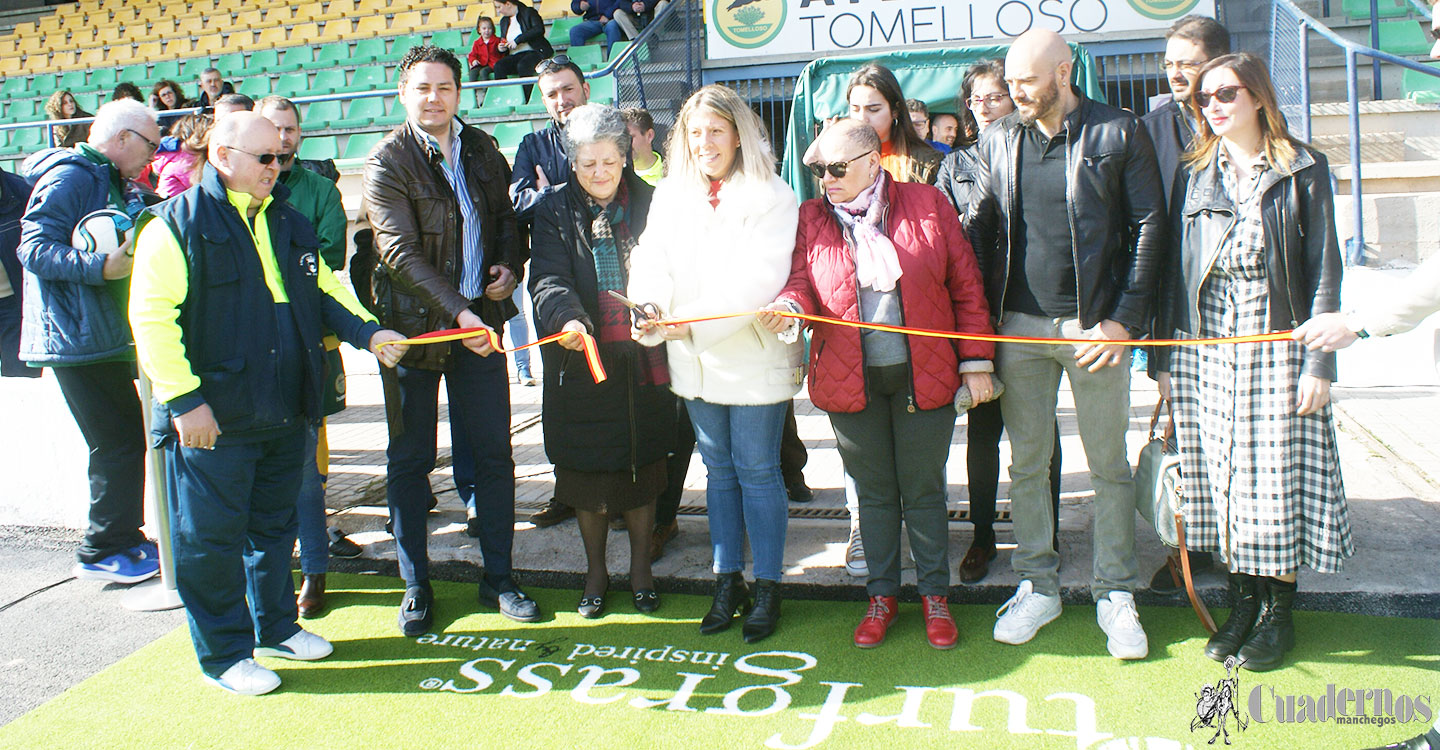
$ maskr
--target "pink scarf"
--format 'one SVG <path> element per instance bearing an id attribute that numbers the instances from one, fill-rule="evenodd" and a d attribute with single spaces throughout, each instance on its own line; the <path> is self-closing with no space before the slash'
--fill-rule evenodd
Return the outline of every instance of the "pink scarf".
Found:
<path id="1" fill-rule="evenodd" d="M 888 179 L 885 170 L 881 169 L 874 182 L 848 203 L 831 204 L 836 216 L 844 228 L 849 231 L 859 284 L 879 292 L 888 292 L 893 290 L 902 272 L 895 247 L 878 225 L 885 208 L 883 196 L 884 183 Z"/>

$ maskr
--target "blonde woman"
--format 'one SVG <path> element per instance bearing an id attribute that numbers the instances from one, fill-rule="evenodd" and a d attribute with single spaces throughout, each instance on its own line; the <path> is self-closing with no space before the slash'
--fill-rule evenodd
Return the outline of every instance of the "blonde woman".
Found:
<path id="1" fill-rule="evenodd" d="M 789 277 L 799 209 L 793 192 L 774 172 L 774 160 L 760 120 L 731 89 L 712 84 L 695 92 L 681 109 L 668 145 L 669 174 L 655 190 L 647 227 L 633 252 L 627 296 L 637 304 L 654 305 L 661 317 L 675 319 L 757 310 L 775 300 Z M 688 325 L 664 325 L 640 315 L 634 335 L 645 345 L 666 344 L 672 390 L 685 400 L 708 472 L 707 503 L 717 579 L 713 605 L 701 624 L 701 633 L 717 633 L 730 627 L 734 616 L 752 608 L 751 593 L 743 574 L 743 554 L 747 535 L 754 562 L 754 608 L 744 622 L 743 636 L 750 643 L 772 635 L 780 615 L 780 580 L 788 514 L 786 494 L 779 465 L 780 443 L 786 408 L 804 378 L 800 344 L 782 342 L 750 316 Z"/>

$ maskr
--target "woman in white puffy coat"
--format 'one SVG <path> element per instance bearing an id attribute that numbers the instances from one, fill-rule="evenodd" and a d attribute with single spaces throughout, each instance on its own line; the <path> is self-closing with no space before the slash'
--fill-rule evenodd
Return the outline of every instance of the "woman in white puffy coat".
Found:
<path id="1" fill-rule="evenodd" d="M 742 630 L 746 642 L 759 641 L 774 632 L 780 613 L 780 579 L 788 514 L 778 455 L 787 404 L 800 388 L 804 373 L 800 343 L 783 343 L 749 316 L 687 325 L 662 325 L 650 319 L 638 323 L 635 336 L 646 345 L 666 344 L 672 390 L 686 401 L 707 470 L 707 504 L 717 580 L 713 606 L 700 625 L 702 634 L 727 630 L 736 614 L 748 614 Z M 656 188 L 647 226 L 631 256 L 628 295 L 636 304 L 654 304 L 666 320 L 757 310 L 773 301 L 789 278 L 799 207 L 790 187 L 774 173 L 774 160 L 759 117 L 730 89 L 713 84 L 696 91 L 681 109 L 668 146 L 669 175 Z M 743 575 L 743 555 L 747 535 L 753 557 L 754 597 Z"/>

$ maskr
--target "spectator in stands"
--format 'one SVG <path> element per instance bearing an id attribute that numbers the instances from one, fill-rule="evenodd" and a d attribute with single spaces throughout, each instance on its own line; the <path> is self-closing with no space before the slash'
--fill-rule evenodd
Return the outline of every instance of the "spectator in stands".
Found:
<path id="1" fill-rule="evenodd" d="M 1292 615 L 1299 566 L 1333 574 L 1354 551 L 1328 388 L 1336 376 L 1335 355 L 1284 341 L 1235 346 L 1212 345 L 1166 348 L 1153 353 L 1161 394 L 1172 398 L 1183 483 L 1188 545 L 1219 552 L 1228 565 L 1231 614 L 1206 645 L 1205 654 L 1221 662 L 1234 655 L 1250 672 L 1278 668 L 1296 640 Z M 1200 70 L 1190 105 L 1203 116 L 1172 202 L 1175 250 L 1167 262 L 1156 319 L 1157 336 L 1186 338 L 1240 336 L 1270 332 L 1338 309 L 1342 268 L 1327 159 L 1289 133 L 1264 61 L 1248 52 L 1214 58 Z"/>
<path id="2" fill-rule="evenodd" d="M 458 120 L 462 64 L 451 52 L 428 45 L 410 48 L 399 63 L 399 95 L 408 119 L 372 149 L 363 173 L 364 196 L 377 250 L 384 267 L 385 288 L 377 290 L 377 305 L 407 336 L 456 327 L 501 329 L 517 313 L 510 297 L 523 272 L 523 253 L 505 183 L 505 160 L 483 132 Z M 479 336 L 448 344 L 420 347 L 410 353 L 387 385 L 387 408 L 393 425 L 388 446 L 387 496 L 405 592 L 399 616 L 402 633 L 418 636 L 431 628 L 433 598 L 428 567 L 426 515 L 431 496 L 428 474 L 435 468 L 438 387 L 445 378 L 452 424 L 465 428 L 474 468 L 478 539 L 485 571 L 479 586 L 480 601 L 516 621 L 536 621 L 540 615 L 538 605 L 517 587 L 511 575 L 515 482 L 510 440 L 510 407 L 505 358 L 496 354 L 487 336 Z M 435 200 L 436 195 L 457 195 L 459 200 Z"/>
<path id="3" fill-rule="evenodd" d="M 0 278 L 0 377 L 40 378 L 44 370 L 26 366 L 19 358 L 22 316 L 23 270 L 16 252 L 21 238 L 21 221 L 31 190 L 29 183 L 23 177 L 0 170 L 0 266 L 4 266 Z"/>
<path id="4" fill-rule="evenodd" d="M 157 548 L 142 535 L 145 438 L 139 397 L 134 384 L 134 349 L 123 300 L 128 291 L 132 260 L 132 232 L 118 251 L 108 255 L 77 251 L 72 245 L 72 233 L 85 217 L 102 209 L 129 209 L 121 184 L 139 175 L 150 161 L 160 137 L 153 111 L 136 102 L 118 101 L 100 106 L 87 141 L 69 149 L 47 149 L 29 157 L 22 170 L 34 189 L 22 220 L 18 258 L 25 269 L 21 358 L 33 366 L 50 366 L 89 449 L 90 505 L 88 527 L 78 553 L 77 578 L 135 584 L 158 572 Z"/>
<path id="5" fill-rule="evenodd" d="M 161 129 L 164 134 L 168 135 L 171 128 L 180 115 L 176 114 L 166 114 L 170 110 L 182 109 L 193 105 L 186 99 L 179 85 L 172 80 L 162 79 L 153 87 L 149 100 L 149 105 L 159 113 Z"/>
<path id="6" fill-rule="evenodd" d="M 467 59 L 469 66 L 469 81 L 474 82 L 484 80 L 491 80 L 495 64 L 506 54 L 500 50 L 500 40 L 495 34 L 495 27 L 493 19 L 487 16 L 483 16 L 478 19 L 476 26 L 476 35 Z"/>
<path id="7" fill-rule="evenodd" d="M 495 11 L 501 18 L 499 29 L 499 50 L 506 55 L 493 65 L 494 79 L 531 76 L 540 61 L 552 57 L 555 53 L 545 35 L 545 24 L 539 12 L 521 0 L 494 0 Z M 529 95 L 531 87 L 525 86 L 525 95 Z"/>
<path id="8" fill-rule="evenodd" d="M 112 92 L 110 99 L 112 101 L 128 98 L 145 104 L 145 98 L 138 86 L 132 83 L 126 82 L 120 82 L 115 87 Z"/>
<path id="9" fill-rule="evenodd" d="M 251 97 L 240 93 L 227 93 L 218 98 L 213 108 L 214 118 L 217 122 L 224 117 L 235 112 L 249 112 L 254 110 L 255 102 Z"/>
<path id="10" fill-rule="evenodd" d="M 667 487 L 667 462 L 677 414 L 663 351 L 638 345 L 630 336 L 631 314 L 610 292 L 624 293 L 632 249 L 646 225 L 653 189 L 626 167 L 630 145 L 625 121 L 613 106 L 593 104 L 573 109 L 564 133 L 567 152 L 575 168 L 574 177 L 564 188 L 547 196 L 536 208 L 532 246 L 531 286 L 538 336 L 570 331 L 594 335 L 609 379 L 597 385 L 590 376 L 579 335 L 560 339 L 561 348 L 543 349 L 545 381 L 543 416 L 546 455 L 555 466 L 555 497 L 575 510 L 588 564 L 578 612 L 586 618 L 600 616 L 609 582 L 606 562 L 607 514 L 623 514 L 630 542 L 630 582 L 635 609 L 652 613 L 659 605 L 651 570 L 651 545 L 656 499 Z"/>
<path id="11" fill-rule="evenodd" d="M 199 91 L 197 97 L 188 105 L 195 107 L 210 107 L 217 103 L 223 95 L 234 93 L 232 84 L 224 80 L 221 71 L 211 66 L 202 71 L 198 81 Z"/>
<path id="12" fill-rule="evenodd" d="M 997 300 L 1001 335 L 1085 340 L 1073 346 L 1020 343 L 998 344 L 996 366 L 1005 386 L 1000 402 L 1012 450 L 1010 501 L 1017 547 L 1011 562 L 1022 582 L 995 624 L 994 638 L 1002 643 L 1023 644 L 1061 613 L 1054 516 L 1046 475 L 1053 453 L 1057 392 L 1062 372 L 1071 384 L 1094 494 L 1092 595 L 1111 656 L 1122 659 L 1145 658 L 1149 645 L 1132 598 L 1136 581 L 1134 486 L 1124 440 L 1129 421 L 1130 372 L 1125 341 L 1148 333 L 1160 266 L 1169 244 L 1154 149 L 1137 116 L 1089 99 L 1071 84 L 1072 52 L 1061 36 L 1050 30 L 1032 30 L 1018 37 L 1006 56 L 1005 74 L 1016 109 L 980 135 L 978 176 L 967 222 L 986 280 L 988 297 Z M 1056 221 L 1056 211 L 1064 211 L 1069 221 Z"/>
<path id="13" fill-rule="evenodd" d="M 751 598 L 743 573 L 746 536 L 754 560 L 755 606 L 743 624 L 744 640 L 752 643 L 772 635 L 780 618 L 782 564 L 788 511 L 780 463 L 780 446 L 786 407 L 804 379 L 800 343 L 785 344 L 759 327 L 754 316 L 686 325 L 662 325 L 655 317 L 641 316 L 635 334 L 648 347 L 666 343 L 672 390 L 685 400 L 708 472 L 707 505 L 717 581 L 713 605 L 700 624 L 702 634 L 728 629 L 737 611 L 743 612 Z M 788 279 L 794 246 L 798 205 L 788 185 L 775 174 L 773 156 L 760 119 L 738 95 L 722 85 L 709 85 L 695 92 L 681 109 L 669 148 L 670 173 L 657 188 L 646 230 L 633 252 L 627 296 L 637 304 L 656 306 L 660 319 L 757 309 L 775 299 Z"/>
<path id="14" fill-rule="evenodd" d="M 94 116 L 79 108 L 74 96 L 67 89 L 54 92 L 44 106 L 48 119 L 55 120 L 64 120 Z M 52 138 L 56 147 L 67 149 L 87 140 L 90 129 L 90 123 L 71 125 L 52 125 Z"/>
<path id="15" fill-rule="evenodd" d="M 381 328 L 315 253 L 316 240 L 308 222 L 286 202 L 288 191 L 277 185 L 279 138 L 274 126 L 255 113 L 235 113 L 218 122 L 211 134 L 207 167 L 199 187 L 154 208 L 139 232 L 130 307 L 140 364 L 152 382 L 156 402 L 155 429 L 165 444 L 174 520 L 176 586 L 187 613 L 196 653 L 205 678 L 228 692 L 255 696 L 275 689 L 281 678 L 253 660 L 257 656 L 313 661 L 333 652 L 329 642 L 298 627 L 289 560 L 296 540 L 296 498 L 300 490 L 306 420 L 317 419 L 325 375 L 319 338 L 324 327 L 340 331 L 353 346 L 370 350 L 385 365 L 394 366 L 406 347 L 381 345 L 403 337 Z M 236 335 L 235 321 L 244 321 L 244 335 Z"/>
<path id="16" fill-rule="evenodd" d="M 854 633 L 854 644 L 865 649 L 880 645 L 897 613 L 900 589 L 902 520 L 908 533 L 930 645 L 942 649 L 954 648 L 959 635 L 947 605 L 949 587 L 946 465 L 957 415 L 954 399 L 963 382 L 976 404 L 991 400 L 994 345 L 983 342 L 956 342 L 831 326 L 813 327 L 810 395 L 815 405 L 829 413 L 846 474 L 854 479 L 867 562 L 869 609 Z M 895 182 L 880 165 L 878 134 L 864 122 L 843 119 L 821 134 L 804 159 L 820 181 L 825 195 L 802 205 L 791 273 L 784 291 L 767 310 L 799 312 L 857 321 L 982 334 L 992 333 L 980 272 L 957 216 L 941 194 L 930 186 Z M 775 334 L 799 337 L 800 321 L 763 313 L 759 322 Z"/>
<path id="17" fill-rule="evenodd" d="M 890 70 L 876 63 L 870 63 L 855 71 L 849 81 L 846 93 L 850 118 L 860 120 L 870 125 L 882 139 L 882 164 L 894 179 L 903 182 L 922 182 L 933 185 L 942 155 L 919 136 L 912 124 L 900 85 Z"/>
<path id="18" fill-rule="evenodd" d="M 632 143 L 632 162 L 635 173 L 651 186 L 657 185 L 665 173 L 665 163 L 663 157 L 652 148 L 656 135 L 653 118 L 645 108 L 631 107 L 622 111 Z"/>
<path id="19" fill-rule="evenodd" d="M 183 192 L 199 180 L 205 161 L 209 134 L 214 120 L 208 115 L 193 113 L 181 117 L 172 128 L 172 135 L 164 139 L 166 143 L 173 141 L 173 149 L 158 151 L 152 163 L 156 179 L 156 191 L 162 196 L 168 198 Z"/>
<path id="20" fill-rule="evenodd" d="M 1171 101 L 1150 111 L 1141 119 L 1154 142 L 1167 202 L 1183 156 L 1189 150 L 1198 126 L 1195 112 L 1190 106 L 1190 100 L 1198 83 L 1199 70 L 1212 59 L 1230 53 L 1230 38 L 1227 29 L 1212 18 L 1191 14 L 1175 22 L 1166 33 L 1166 45 L 1163 67 L 1171 92 Z M 1177 588 L 1166 569 L 1161 569 L 1152 583 L 1161 583 L 1163 589 L 1173 592 Z M 1202 553 L 1191 554 L 1192 565 L 1199 564 L 1201 569 L 1209 569 L 1211 562 L 1209 556 Z"/>
<path id="21" fill-rule="evenodd" d="M 909 114 L 909 120 L 917 135 L 923 140 L 928 142 L 930 134 L 930 123 L 928 106 L 922 101 L 914 98 L 905 100 L 906 108 Z"/>
<path id="22" fill-rule="evenodd" d="M 931 139 L 929 143 L 947 155 L 954 148 L 959 132 L 959 120 L 957 115 L 943 112 L 933 114 L 931 118 Z"/>
<path id="23" fill-rule="evenodd" d="M 340 339 L 333 331 L 325 330 L 323 338 L 326 380 L 319 420 L 308 426 L 305 459 L 297 508 L 302 584 L 296 601 L 300 617 L 316 617 L 326 609 L 325 588 L 329 554 L 333 551 L 341 557 L 358 557 L 363 550 L 337 530 L 327 527 L 325 507 L 325 482 L 329 472 L 329 451 L 325 419 L 344 408 L 344 366 L 339 351 Z M 279 181 L 290 190 L 286 201 L 309 221 L 318 239 L 321 258 L 332 271 L 343 270 L 346 259 L 346 231 L 348 222 L 336 183 L 302 166 L 296 156 L 303 138 L 300 113 L 295 104 L 285 97 L 269 96 L 257 103 L 256 111 L 276 127 L 281 141 L 277 161 L 281 164 Z"/>
<path id="24" fill-rule="evenodd" d="M 966 448 L 970 517 L 974 530 L 972 542 L 959 566 L 960 579 L 966 583 L 978 582 L 988 575 L 988 565 L 997 555 L 994 523 L 998 490 L 1000 443 L 1004 427 L 1001 404 L 997 400 L 973 406 L 968 412 Z M 970 126 L 960 146 L 942 161 L 937 184 L 960 216 L 966 217 L 973 195 L 979 168 L 978 133 L 1015 109 L 1005 84 L 1004 60 L 994 59 L 976 62 L 965 72 L 957 102 L 961 111 L 967 113 Z M 1054 432 L 1054 447 L 1048 466 L 1053 514 L 1058 520 L 1062 461 L 1058 420 Z M 992 312 L 1002 309 L 1002 298 L 993 293 L 988 299 Z M 1058 533 L 1051 540 L 1058 551 Z"/>
<path id="25" fill-rule="evenodd" d="M 573 13 L 584 16 L 582 22 L 570 28 L 569 33 L 570 46 L 574 47 L 583 45 L 592 37 L 604 33 L 603 47 L 607 54 L 610 46 L 623 39 L 624 31 L 615 16 L 617 10 L 631 4 L 631 0 L 571 0 L 570 6 Z"/>
<path id="26" fill-rule="evenodd" d="M 627 39 L 635 39 L 646 25 L 668 5 L 669 0 L 623 0 L 614 11 L 613 19 L 617 23 Z"/>

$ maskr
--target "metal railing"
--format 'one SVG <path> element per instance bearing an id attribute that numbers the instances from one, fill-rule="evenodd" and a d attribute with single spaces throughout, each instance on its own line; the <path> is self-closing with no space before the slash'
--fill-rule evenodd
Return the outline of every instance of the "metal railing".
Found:
<path id="1" fill-rule="evenodd" d="M 1350 187 L 1354 225 L 1352 238 L 1347 242 L 1346 259 L 1348 264 L 1362 264 L 1364 256 L 1364 217 L 1363 210 L 1358 57 L 1368 56 L 1377 68 L 1382 61 L 1440 79 L 1440 69 L 1426 65 L 1348 40 L 1300 9 L 1290 0 L 1273 0 L 1271 30 L 1271 69 L 1281 109 L 1292 123 L 1299 123 L 1301 139 L 1311 140 L 1311 93 L 1309 83 L 1309 36 L 1311 32 L 1342 49 L 1345 55 L 1350 159 Z M 1371 0 L 1372 13 L 1378 11 L 1377 0 Z M 1375 94 L 1379 97 L 1378 72 L 1373 75 L 1377 82 Z"/>
<path id="2" fill-rule="evenodd" d="M 615 105 L 648 107 L 650 101 L 668 102 L 676 98 L 683 102 L 698 85 L 704 44 L 703 27 L 699 19 L 699 0 L 672 0 L 636 37 L 628 46 L 599 69 L 583 74 L 590 81 L 613 75 L 616 83 Z M 0 124 L 0 139 L 9 131 L 43 127 L 45 144 L 55 146 L 53 126 L 87 124 L 94 121 L 94 116 L 64 120 L 46 120 L 18 123 Z M 369 91 L 289 97 L 296 104 L 356 100 L 397 95 L 394 87 Z M 518 78 L 462 83 L 462 91 L 521 85 L 529 86 L 538 82 L 537 75 Z M 671 125 L 678 105 L 651 113 L 658 124 Z M 166 110 L 166 114 L 199 112 L 199 108 Z M 0 158 L 24 158 L 30 154 L 7 155 Z"/>

